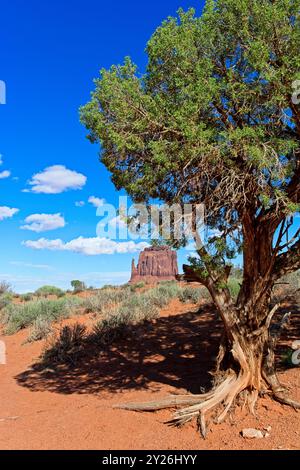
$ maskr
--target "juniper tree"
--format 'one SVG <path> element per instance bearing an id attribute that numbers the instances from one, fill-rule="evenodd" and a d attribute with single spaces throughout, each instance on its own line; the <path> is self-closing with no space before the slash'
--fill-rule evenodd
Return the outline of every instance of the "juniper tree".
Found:
<path id="1" fill-rule="evenodd" d="M 276 341 L 271 334 L 272 319 L 276 309 L 271 304 L 272 287 L 281 277 L 300 268 L 300 233 L 295 229 L 294 216 L 300 208 L 300 106 L 293 97 L 293 82 L 300 78 L 300 0 L 208 0 L 200 18 L 196 16 L 194 10 L 179 11 L 177 17 L 170 17 L 158 28 L 147 45 L 148 65 L 145 73 L 141 75 L 129 57 L 123 64 L 101 72 L 90 101 L 81 110 L 81 120 L 88 130 L 91 142 L 101 142 L 101 159 L 111 173 L 117 189 L 123 188 L 138 202 L 157 199 L 169 204 L 206 204 L 208 226 L 218 230 L 208 243 L 198 246 L 198 254 L 185 269 L 186 278 L 203 284 L 207 287 L 224 324 L 224 332 L 217 363 L 216 380 L 213 390 L 205 395 L 181 397 L 147 405 L 147 410 L 174 406 L 174 402 L 191 406 L 176 412 L 175 422 L 181 424 L 197 416 L 204 436 L 206 432 L 206 414 L 220 405 L 225 406 L 217 421 L 222 421 L 238 396 L 243 396 L 252 411 L 260 394 L 267 390 L 279 401 L 299 408 L 299 404 L 288 398 L 280 385 L 275 371 L 273 347 Z M 231 297 L 228 285 L 232 259 L 238 252 L 243 254 L 243 276 L 237 301 Z M 144 408 L 133 404 L 132 409 Z"/>

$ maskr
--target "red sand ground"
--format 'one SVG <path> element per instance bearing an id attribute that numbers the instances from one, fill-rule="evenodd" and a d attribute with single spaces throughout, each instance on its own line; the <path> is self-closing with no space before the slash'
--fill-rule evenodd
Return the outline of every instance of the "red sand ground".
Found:
<path id="1" fill-rule="evenodd" d="M 63 367 L 54 373 L 50 371 L 43 372 L 31 367 L 37 360 L 43 347 L 44 342 L 22 345 L 28 334 L 25 330 L 14 336 L 2 338 L 6 341 L 8 364 L 0 367 L 0 449 L 96 449 L 113 450 L 162 449 L 166 450 L 213 449 L 300 449 L 300 414 L 294 410 L 276 403 L 267 397 L 260 399 L 257 412 L 258 418 L 248 416 L 239 410 L 225 424 L 213 425 L 206 441 L 200 438 L 194 422 L 180 429 L 169 427 L 165 423 L 171 416 L 170 410 L 153 413 L 136 413 L 112 409 L 113 404 L 126 402 L 152 400 L 170 393 L 199 392 L 199 385 L 209 386 L 208 370 L 212 367 L 220 331 L 215 328 L 217 321 L 214 314 L 208 307 L 204 307 L 199 315 L 194 307 L 184 306 L 176 301 L 162 313 L 161 318 L 148 328 L 139 328 L 135 337 L 120 342 L 117 348 L 86 358 L 74 367 Z M 290 390 L 293 397 L 300 400 L 300 368 L 280 371 L 281 380 Z M 270 437 L 259 440 L 245 440 L 240 435 L 241 429 L 249 427 L 262 428 L 272 426 Z M 295 328 L 289 332 L 290 339 L 299 338 L 299 331 Z"/>

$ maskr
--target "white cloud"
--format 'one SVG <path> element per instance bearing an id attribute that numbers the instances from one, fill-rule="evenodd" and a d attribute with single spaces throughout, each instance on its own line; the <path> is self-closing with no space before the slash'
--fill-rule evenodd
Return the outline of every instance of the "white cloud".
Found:
<path id="1" fill-rule="evenodd" d="M 87 181 L 87 177 L 80 173 L 68 169 L 62 165 L 55 165 L 47 168 L 41 172 L 34 175 L 30 181 L 29 180 L 29 185 L 33 187 L 29 190 L 23 190 L 26 192 L 40 193 L 47 194 L 59 194 L 68 190 L 79 190 L 83 188 Z"/>
<path id="2" fill-rule="evenodd" d="M 103 206 L 105 203 L 105 199 L 101 199 L 97 197 L 93 196 L 91 196 L 90 198 L 89 196 L 88 202 L 93 205 L 93 206 L 97 208 Z"/>
<path id="3" fill-rule="evenodd" d="M 27 263 L 19 261 L 12 261 L 9 263 L 13 266 L 23 267 L 28 268 L 38 269 L 47 270 L 54 270 L 52 269 L 54 268 L 49 265 L 37 264 Z"/>
<path id="4" fill-rule="evenodd" d="M 45 249 L 55 251 L 68 251 L 82 254 L 90 256 L 106 254 L 110 255 L 113 254 L 135 253 L 142 250 L 148 246 L 149 246 L 146 242 L 136 243 L 132 241 L 122 242 L 118 242 L 105 238 L 88 238 L 80 237 L 65 243 L 61 239 L 51 240 L 43 238 L 36 241 L 29 240 L 22 243 L 27 247 L 32 248 L 37 250 L 41 250 Z"/>
<path id="5" fill-rule="evenodd" d="M 66 223 L 63 216 L 58 213 L 56 214 L 33 214 L 29 216 L 25 219 L 25 225 L 21 226 L 21 229 L 33 231 L 38 233 L 46 231 L 49 231 L 65 227 Z"/>
<path id="6" fill-rule="evenodd" d="M 75 204 L 76 207 L 84 207 L 85 206 L 85 202 L 83 201 L 76 201 Z"/>
<path id="7" fill-rule="evenodd" d="M 0 179 L 4 179 L 10 177 L 11 173 L 10 171 L 2 171 L 4 172 L 0 172 Z"/>
<path id="8" fill-rule="evenodd" d="M 7 206 L 1 206 L 0 209 L 0 221 L 4 220 L 4 219 L 13 217 L 15 214 L 19 212 L 19 209 L 15 208 L 5 207 Z"/>

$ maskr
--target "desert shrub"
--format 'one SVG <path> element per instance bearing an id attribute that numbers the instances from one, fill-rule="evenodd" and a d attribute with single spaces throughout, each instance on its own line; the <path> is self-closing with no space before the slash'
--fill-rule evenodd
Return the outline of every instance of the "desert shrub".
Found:
<path id="1" fill-rule="evenodd" d="M 203 290 L 202 288 L 184 287 L 180 293 L 179 296 L 179 300 L 184 303 L 189 303 L 198 304 L 201 298 L 203 298 Z"/>
<path id="2" fill-rule="evenodd" d="M 233 277 L 230 277 L 228 281 L 228 287 L 233 298 L 236 299 L 240 291 L 240 286 L 241 288 L 240 282 L 242 282 L 238 279 Z"/>
<path id="3" fill-rule="evenodd" d="M 8 282 L 4 281 L 1 281 L 0 284 L 0 295 L 7 294 L 5 293 L 10 293 L 11 291 L 11 286 Z"/>
<path id="4" fill-rule="evenodd" d="M 63 327 L 58 336 L 56 335 L 51 337 L 42 355 L 42 360 L 44 364 L 50 364 L 50 365 L 62 363 L 68 363 L 75 364 L 82 352 L 85 342 L 87 336 L 86 332 L 86 328 L 83 324 L 76 323 L 75 325 Z"/>
<path id="5" fill-rule="evenodd" d="M 174 283 L 162 284 L 160 284 L 155 288 L 144 294 L 148 295 L 152 298 L 154 305 L 160 308 L 167 306 L 171 299 L 178 298 L 180 294 L 182 289 L 181 288 L 175 281 Z"/>
<path id="6" fill-rule="evenodd" d="M 104 314 L 109 307 L 112 307 L 122 302 L 131 296 L 131 292 L 129 287 L 125 289 L 110 288 L 102 289 L 96 294 L 85 299 L 84 302 L 84 306 L 87 313 L 91 313 Z"/>
<path id="7" fill-rule="evenodd" d="M 65 292 L 61 289 L 54 286 L 50 286 L 46 285 L 47 286 L 42 286 L 42 287 L 36 290 L 35 295 L 39 297 L 46 297 L 50 295 L 54 295 L 60 298 L 61 296 L 62 298 L 65 294 Z"/>
<path id="8" fill-rule="evenodd" d="M 164 294 L 157 288 L 141 294 L 131 294 L 116 308 L 108 314 L 99 322 L 95 325 L 92 336 L 94 341 L 95 341 L 102 346 L 106 346 L 112 343 L 118 339 L 125 338 L 133 328 L 135 326 L 154 319 L 159 316 L 159 310 L 162 304 L 166 305 L 162 295 Z"/>
<path id="9" fill-rule="evenodd" d="M 173 284 L 177 285 L 177 281 L 173 280 L 162 280 L 164 281 L 160 281 L 159 284 L 160 286 L 164 286 L 175 285 Z"/>
<path id="10" fill-rule="evenodd" d="M 32 293 L 24 293 L 26 294 L 22 294 L 20 297 L 21 300 L 25 302 L 27 302 L 33 300 L 34 296 L 34 294 Z"/>
<path id="11" fill-rule="evenodd" d="M 5 325 L 5 334 L 13 334 L 34 324 L 38 318 L 43 318 L 48 320 L 52 323 L 61 319 L 67 318 L 74 314 L 77 309 L 81 304 L 80 299 L 74 298 L 76 299 L 60 299 L 54 300 L 40 299 L 35 301 L 31 301 L 23 304 L 9 304 L 3 309 L 1 317 L 2 321 Z"/>
<path id="12" fill-rule="evenodd" d="M 93 342 L 102 347 L 108 346 L 118 340 L 123 339 L 127 337 L 129 333 L 129 326 L 128 319 L 123 316 L 123 312 L 119 312 L 106 319 L 99 322 L 94 326 L 92 334 L 90 338 Z"/>
<path id="13" fill-rule="evenodd" d="M 139 283 L 132 284 L 130 287 L 131 291 L 134 292 L 139 289 L 141 289 L 145 287 L 146 286 L 145 282 L 137 282 Z"/>
<path id="14" fill-rule="evenodd" d="M 28 337 L 27 342 L 33 342 L 41 340 L 47 337 L 53 331 L 52 327 L 52 323 L 50 319 L 42 317 L 37 317 L 37 318 L 34 322 L 30 333 Z"/>
<path id="15" fill-rule="evenodd" d="M 11 292 L 5 292 L 0 295 L 0 311 L 6 307 L 12 302 L 13 298 L 13 296 Z"/>
<path id="16" fill-rule="evenodd" d="M 138 323 L 144 320 L 149 320 L 158 316 L 159 312 L 158 307 L 153 300 L 154 298 L 150 293 L 146 293 L 141 295 L 133 295 L 123 302 L 118 309 L 117 312 L 119 316 L 124 318 L 125 322 L 134 323 Z"/>
<path id="17" fill-rule="evenodd" d="M 111 290 L 114 289 L 112 290 L 118 289 L 118 287 L 113 285 L 108 284 L 103 286 L 102 286 L 100 290 L 101 291 L 107 290 Z"/>
<path id="18" fill-rule="evenodd" d="M 71 283 L 72 288 L 74 293 L 78 293 L 82 292 L 86 290 L 86 286 L 84 282 L 79 280 L 72 280 Z"/>

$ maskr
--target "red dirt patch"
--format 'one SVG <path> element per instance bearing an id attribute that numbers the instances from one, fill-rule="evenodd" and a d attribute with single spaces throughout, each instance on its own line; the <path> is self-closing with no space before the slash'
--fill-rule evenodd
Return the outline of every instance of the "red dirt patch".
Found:
<path id="1" fill-rule="evenodd" d="M 54 371 L 32 367 L 37 360 L 43 347 L 43 342 L 21 346 L 29 332 L 23 331 L 13 337 L 5 337 L 8 364 L 0 367 L 1 378 L 0 399 L 0 449 L 147 449 L 151 450 L 160 449 L 300 449 L 300 415 L 294 410 L 276 403 L 267 397 L 260 399 L 256 419 L 239 410 L 223 425 L 213 425 L 206 441 L 201 440 L 194 422 L 181 429 L 168 427 L 164 422 L 170 418 L 172 412 L 167 410 L 155 413 L 136 413 L 113 409 L 113 405 L 125 402 L 153 400 L 171 393 L 194 392 L 199 393 L 200 387 L 209 387 L 210 379 L 209 371 L 213 365 L 221 329 L 213 310 L 206 306 L 198 313 L 196 307 L 185 306 L 174 300 L 157 321 L 137 329 L 136 333 L 109 350 L 88 354 L 73 367 L 61 366 Z M 299 368 L 280 371 L 281 381 L 290 388 L 293 397 L 300 400 Z M 239 436 L 243 428 L 253 427 L 260 429 L 272 426 L 270 437 L 260 440 L 248 441 Z"/>

